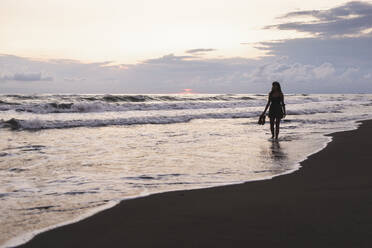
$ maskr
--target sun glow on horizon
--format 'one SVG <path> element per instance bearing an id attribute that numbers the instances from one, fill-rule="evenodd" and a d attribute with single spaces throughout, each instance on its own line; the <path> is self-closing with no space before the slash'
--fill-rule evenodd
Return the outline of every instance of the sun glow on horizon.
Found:
<path id="1" fill-rule="evenodd" d="M 198 94 L 194 92 L 193 93 L 192 89 L 186 88 L 188 89 L 183 89 L 183 91 L 177 94 Z"/>

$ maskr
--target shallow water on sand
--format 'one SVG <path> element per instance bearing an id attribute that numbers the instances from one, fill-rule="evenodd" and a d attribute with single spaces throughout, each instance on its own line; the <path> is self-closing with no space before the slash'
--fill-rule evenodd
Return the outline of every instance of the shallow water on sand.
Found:
<path id="1" fill-rule="evenodd" d="M 200 188 L 266 179 L 298 169 L 298 163 L 309 155 L 323 148 L 330 139 L 323 134 L 355 128 L 355 121 L 372 117 L 372 95 L 333 95 L 287 96 L 288 117 L 282 121 L 280 141 L 271 141 L 268 125 L 260 126 L 256 124 L 257 115 L 262 109 L 267 96 L 235 95 L 226 99 L 218 98 L 206 99 L 206 95 L 159 101 L 152 98 L 139 105 L 137 101 L 115 104 L 104 102 L 101 96 L 95 96 L 97 100 L 83 101 L 81 96 L 63 96 L 49 96 L 45 98 L 20 100 L 13 96 L 3 96 L 0 101 L 18 103 L 18 112 L 15 104 L 2 104 L 0 114 L 2 120 L 0 151 L 0 202 L 1 206 L 0 223 L 0 244 L 16 237 L 11 243 L 23 242 L 21 236 L 26 233 L 44 229 L 76 219 L 114 204 L 123 199 L 160 192 Z M 106 106 L 86 109 L 60 108 L 60 114 L 48 103 L 52 100 L 59 103 L 67 101 Z M 7 121 L 14 117 L 19 126 L 13 131 Z M 23 236 L 23 241 L 31 236 Z"/>

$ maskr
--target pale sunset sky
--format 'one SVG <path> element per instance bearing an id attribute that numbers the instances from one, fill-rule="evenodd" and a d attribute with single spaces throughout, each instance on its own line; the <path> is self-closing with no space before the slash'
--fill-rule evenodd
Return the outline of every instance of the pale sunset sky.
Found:
<path id="1" fill-rule="evenodd" d="M 271 81 L 278 80 L 289 93 L 372 93 L 372 1 L 365 1 L 315 0 L 311 1 L 289 0 L 274 1 L 270 0 L 202 0 L 175 1 L 167 0 L 150 1 L 146 0 L 124 1 L 104 0 L 0 0 L 0 93 L 177 93 L 188 87 L 199 93 L 258 93 L 267 91 Z"/>

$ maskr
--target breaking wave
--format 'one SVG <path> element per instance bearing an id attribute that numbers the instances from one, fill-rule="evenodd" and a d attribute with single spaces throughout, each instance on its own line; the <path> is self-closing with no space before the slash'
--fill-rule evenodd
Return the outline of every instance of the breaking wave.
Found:
<path id="1" fill-rule="evenodd" d="M 253 97 L 246 96 L 240 95 L 229 94 L 219 95 L 208 95 L 190 94 L 181 95 L 183 94 L 165 95 L 129 95 L 90 95 L 65 95 L 61 94 L 57 95 L 18 95 L 14 94 L 12 95 L 4 95 L 4 97 L 11 98 L 18 100 L 42 100 L 54 98 L 55 99 L 72 99 L 92 101 L 120 102 L 137 102 L 170 101 L 220 101 L 243 100 L 247 100 L 256 99 Z"/>
<path id="2" fill-rule="evenodd" d="M 50 103 L 17 105 L 13 104 L 4 104 L 0 105 L 0 111 L 8 111 L 13 110 L 17 112 L 25 112 L 41 114 L 58 113 L 79 113 L 102 112 L 113 112 L 136 111 L 161 110 L 165 110 L 196 109 L 204 109 L 227 108 L 235 108 L 252 107 L 262 105 L 262 101 L 248 102 L 238 101 L 226 102 L 222 101 L 216 102 L 201 102 L 197 101 L 185 102 L 163 102 L 141 103 L 110 103 L 97 101 L 95 102 L 87 102 L 65 103 L 58 103 L 54 102 Z"/>
<path id="3" fill-rule="evenodd" d="M 164 124 L 179 123 L 188 122 L 194 119 L 215 119 L 238 118 L 247 118 L 255 116 L 259 114 L 258 112 L 252 113 L 253 112 L 247 113 L 242 112 L 238 113 L 213 113 L 190 115 L 162 116 L 133 117 L 129 118 L 102 119 L 80 120 L 68 120 L 64 121 L 56 120 L 42 120 L 38 119 L 22 120 L 13 118 L 7 121 L 4 121 L 0 124 L 4 127 L 8 127 L 14 130 L 34 130 L 45 129 L 62 128 L 85 127 L 96 127 L 114 125 L 128 125 L 151 124 Z"/>

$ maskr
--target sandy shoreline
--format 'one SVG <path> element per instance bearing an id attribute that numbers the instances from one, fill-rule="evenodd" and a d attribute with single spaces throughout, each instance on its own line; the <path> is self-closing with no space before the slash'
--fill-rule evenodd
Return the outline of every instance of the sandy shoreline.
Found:
<path id="1" fill-rule="evenodd" d="M 265 181 L 250 182 L 244 184 L 204 189 L 163 193 L 137 199 L 125 201 L 116 206 L 77 223 L 61 227 L 36 236 L 32 241 L 19 247 L 198 247 L 331 247 L 370 247 L 372 243 L 372 168 L 371 164 L 372 158 L 371 148 L 372 120 L 366 121 L 356 130 L 332 134 L 334 140 L 324 149 L 301 163 L 302 168 L 296 172 Z"/>

